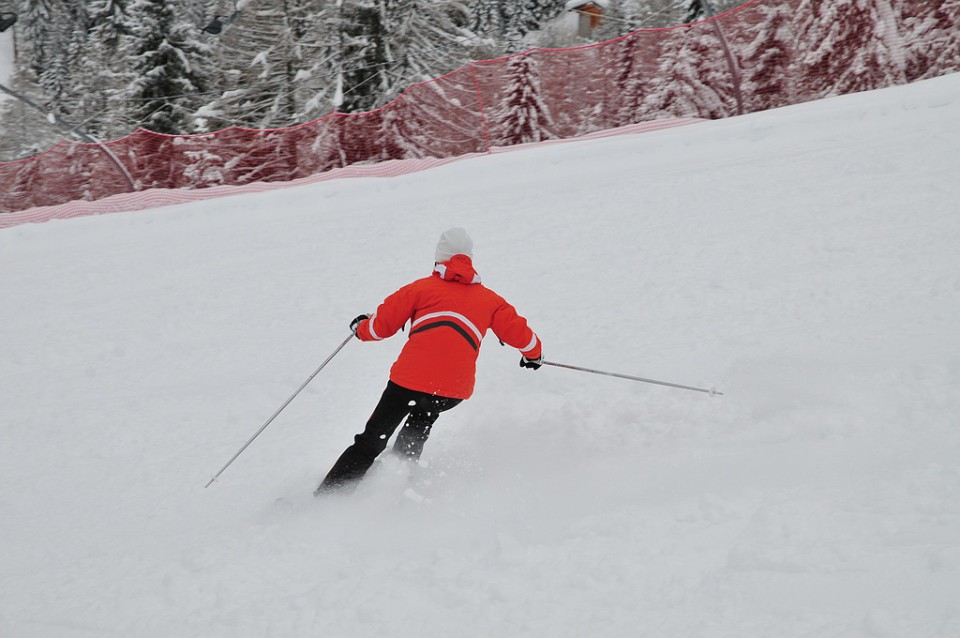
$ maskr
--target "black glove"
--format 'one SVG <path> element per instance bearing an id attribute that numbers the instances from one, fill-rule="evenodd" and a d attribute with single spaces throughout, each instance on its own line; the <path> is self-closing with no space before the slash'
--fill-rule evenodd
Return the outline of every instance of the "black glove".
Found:
<path id="1" fill-rule="evenodd" d="M 520 363 L 520 367 L 529 368 L 535 370 L 539 369 L 543 364 L 543 359 L 542 355 L 536 359 L 529 359 L 525 357 L 521 357 Z"/>
<path id="2" fill-rule="evenodd" d="M 366 314 L 361 314 L 352 320 L 349 327 L 352 332 L 356 334 L 359 324 L 363 321 L 370 318 L 370 315 Z"/>

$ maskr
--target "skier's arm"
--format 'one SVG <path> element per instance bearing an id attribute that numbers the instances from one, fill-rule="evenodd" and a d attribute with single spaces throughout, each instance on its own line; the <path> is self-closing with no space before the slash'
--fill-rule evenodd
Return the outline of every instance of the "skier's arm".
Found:
<path id="1" fill-rule="evenodd" d="M 526 319 L 519 315 L 513 306 L 504 301 L 494 313 L 491 328 L 496 336 L 504 343 L 518 349 L 524 358 L 532 360 L 539 359 L 542 354 L 542 346 L 539 338 L 527 324 Z"/>
<path id="2" fill-rule="evenodd" d="M 357 337 L 364 341 L 378 341 L 392 336 L 401 329 L 414 312 L 416 297 L 411 285 L 408 285 L 389 296 L 384 300 L 370 318 L 360 322 L 357 328 Z"/>

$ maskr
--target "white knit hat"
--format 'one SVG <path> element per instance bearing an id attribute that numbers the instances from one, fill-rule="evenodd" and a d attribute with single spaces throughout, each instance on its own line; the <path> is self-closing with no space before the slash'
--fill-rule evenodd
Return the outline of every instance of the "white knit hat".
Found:
<path id="1" fill-rule="evenodd" d="M 435 255 L 435 262 L 440 263 L 447 261 L 457 254 L 462 254 L 472 258 L 473 242 L 465 229 L 457 227 L 445 231 L 441 236 L 436 248 Z"/>

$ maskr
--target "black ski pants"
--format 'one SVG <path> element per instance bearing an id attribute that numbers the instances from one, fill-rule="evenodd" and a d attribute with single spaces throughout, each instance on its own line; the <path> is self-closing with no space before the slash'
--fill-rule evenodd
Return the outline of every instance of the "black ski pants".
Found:
<path id="1" fill-rule="evenodd" d="M 355 436 L 353 444 L 345 450 L 324 479 L 317 491 L 339 488 L 360 481 L 380 453 L 386 448 L 388 441 L 404 417 L 409 417 L 394 441 L 393 451 L 402 457 L 414 461 L 418 460 L 433 425 L 441 413 L 458 405 L 462 400 L 433 395 L 401 387 L 391 381 L 387 385 L 363 432 Z"/>

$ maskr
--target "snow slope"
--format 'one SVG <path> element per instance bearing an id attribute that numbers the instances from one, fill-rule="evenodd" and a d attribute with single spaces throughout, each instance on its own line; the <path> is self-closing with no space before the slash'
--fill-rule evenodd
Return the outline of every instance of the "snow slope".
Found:
<path id="1" fill-rule="evenodd" d="M 559 145 L 461 162 L 400 178 L 347 180 L 154 210 L 13 227 L 0 231 L 0 632 L 2 638 L 329 636 L 919 638 L 960 636 L 960 214 L 960 75 L 917 84 L 661 132 Z M 314 500 L 309 492 L 369 415 L 405 335 L 375 345 L 351 342 L 209 490 L 203 485 L 346 336 L 348 320 L 429 267 L 439 232 L 461 223 L 472 231 L 483 281 L 516 304 L 540 333 L 551 360 L 721 389 L 722 398 L 552 368 L 520 370 L 517 353 L 488 339 L 481 353 L 476 396 L 440 419 L 418 469 L 382 461 L 353 497 Z"/>

